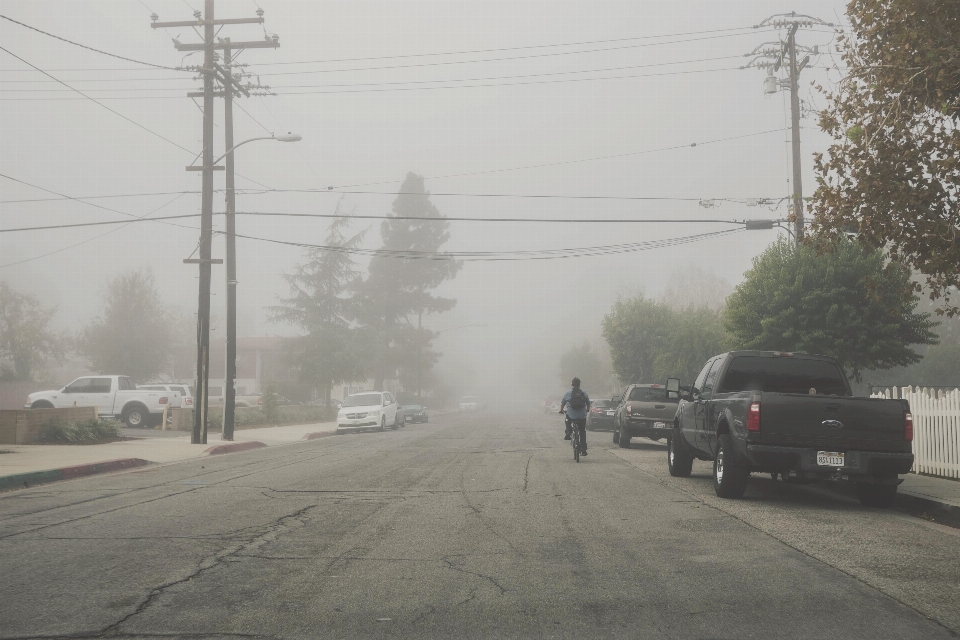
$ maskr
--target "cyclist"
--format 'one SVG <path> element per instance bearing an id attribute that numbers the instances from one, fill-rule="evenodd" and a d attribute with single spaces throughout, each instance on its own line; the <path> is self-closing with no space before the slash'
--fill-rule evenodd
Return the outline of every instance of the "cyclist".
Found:
<path id="1" fill-rule="evenodd" d="M 577 426 L 580 436 L 581 449 L 580 455 L 587 456 L 586 431 L 586 417 L 591 405 L 588 395 L 580 389 L 581 383 L 580 378 L 574 377 L 572 381 L 572 387 L 563 397 L 560 407 L 560 413 L 564 413 L 564 407 L 566 407 L 565 434 L 565 440 L 571 440 L 572 426 Z"/>

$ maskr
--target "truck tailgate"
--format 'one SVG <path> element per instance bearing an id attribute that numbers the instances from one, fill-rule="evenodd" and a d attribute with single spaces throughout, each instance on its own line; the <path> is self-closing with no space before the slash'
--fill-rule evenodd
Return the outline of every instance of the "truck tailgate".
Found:
<path id="1" fill-rule="evenodd" d="M 833 451 L 857 450 L 862 451 L 895 452 L 910 451 L 910 443 L 904 440 L 904 412 L 908 410 L 906 401 L 885 399 L 789 394 L 764 392 L 761 396 L 761 418 L 760 437 L 763 444 L 809 447 Z"/>

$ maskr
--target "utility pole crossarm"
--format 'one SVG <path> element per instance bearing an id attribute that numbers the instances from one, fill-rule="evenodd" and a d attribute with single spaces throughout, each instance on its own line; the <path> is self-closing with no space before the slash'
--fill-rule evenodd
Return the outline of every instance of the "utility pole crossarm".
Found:
<path id="1" fill-rule="evenodd" d="M 273 36 L 272 38 L 258 41 L 239 42 L 233 43 L 232 48 L 237 49 L 268 48 L 279 48 L 279 36 Z M 176 47 L 178 51 L 205 51 L 207 47 L 201 43 L 192 43 L 186 44 L 180 43 L 176 43 Z M 211 48 L 214 50 L 223 50 L 229 46 L 222 43 L 214 43 Z"/>
<path id="2" fill-rule="evenodd" d="M 159 22 L 155 21 L 151 23 L 151 28 L 186 27 L 194 27 L 203 26 L 207 24 L 218 25 L 241 24 L 261 24 L 265 21 L 262 16 L 257 18 L 241 18 L 214 20 L 207 22 L 202 20 L 163 22 Z"/>

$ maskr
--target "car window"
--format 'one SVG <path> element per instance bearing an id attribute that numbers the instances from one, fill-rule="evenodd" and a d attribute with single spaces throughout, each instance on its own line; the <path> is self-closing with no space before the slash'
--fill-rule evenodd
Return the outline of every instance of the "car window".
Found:
<path id="1" fill-rule="evenodd" d="M 635 387 L 630 392 L 629 399 L 630 401 L 653 402 L 658 402 L 665 401 L 665 392 L 663 388 Z"/>
<path id="2" fill-rule="evenodd" d="M 702 389 L 703 384 L 712 364 L 715 361 L 711 359 L 711 360 L 706 363 L 702 369 L 693 385 L 693 390 L 698 390 Z"/>
<path id="3" fill-rule="evenodd" d="M 187 391 L 185 387 L 181 386 L 172 386 L 171 389 L 172 391 L 177 392 L 184 396 L 188 395 L 187 394 Z"/>
<path id="4" fill-rule="evenodd" d="M 716 360 L 713 366 L 704 380 L 701 390 L 701 397 L 704 399 L 708 399 L 712 396 L 721 367 L 721 360 Z"/>
<path id="5" fill-rule="evenodd" d="M 467 403 L 471 403 L 476 401 L 476 398 L 472 396 L 466 396 L 461 399 L 461 402 Z"/>
<path id="6" fill-rule="evenodd" d="M 343 407 L 368 406 L 372 406 L 381 404 L 381 393 L 363 393 L 348 396 L 343 403 Z"/>
<path id="7" fill-rule="evenodd" d="M 812 388 L 817 394 L 844 396 L 848 394 L 843 375 L 836 365 L 830 361 L 788 357 L 739 356 L 733 360 L 723 381 L 723 392 L 752 391 L 808 394 Z"/>
<path id="8" fill-rule="evenodd" d="M 150 390 L 159 391 L 166 390 L 164 386 L 150 385 L 142 385 L 137 387 L 140 390 Z"/>
<path id="9" fill-rule="evenodd" d="M 404 410 L 415 411 L 419 411 L 422 409 L 420 405 L 405 405 L 401 408 Z"/>
<path id="10" fill-rule="evenodd" d="M 112 382 L 110 378 L 93 378 L 91 381 L 88 392 L 91 393 L 110 393 L 112 386 Z"/>
<path id="11" fill-rule="evenodd" d="M 64 393 L 89 393 L 93 379 L 91 378 L 81 378 L 72 382 L 64 388 Z"/>
<path id="12" fill-rule="evenodd" d="M 118 388 L 121 390 L 134 390 L 138 387 L 133 380 L 128 377 L 122 376 L 118 378 Z"/>
<path id="13" fill-rule="evenodd" d="M 610 400 L 595 400 L 591 402 L 595 408 L 613 408 L 616 404 Z"/>

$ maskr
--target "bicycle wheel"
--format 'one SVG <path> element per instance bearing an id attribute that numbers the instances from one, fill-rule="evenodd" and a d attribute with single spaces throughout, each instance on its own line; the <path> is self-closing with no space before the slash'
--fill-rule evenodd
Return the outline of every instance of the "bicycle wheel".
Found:
<path id="1" fill-rule="evenodd" d="M 573 427 L 573 433 L 572 442 L 574 453 L 574 458 L 575 462 L 579 463 L 580 453 L 580 437 L 578 425 L 574 424 Z"/>

